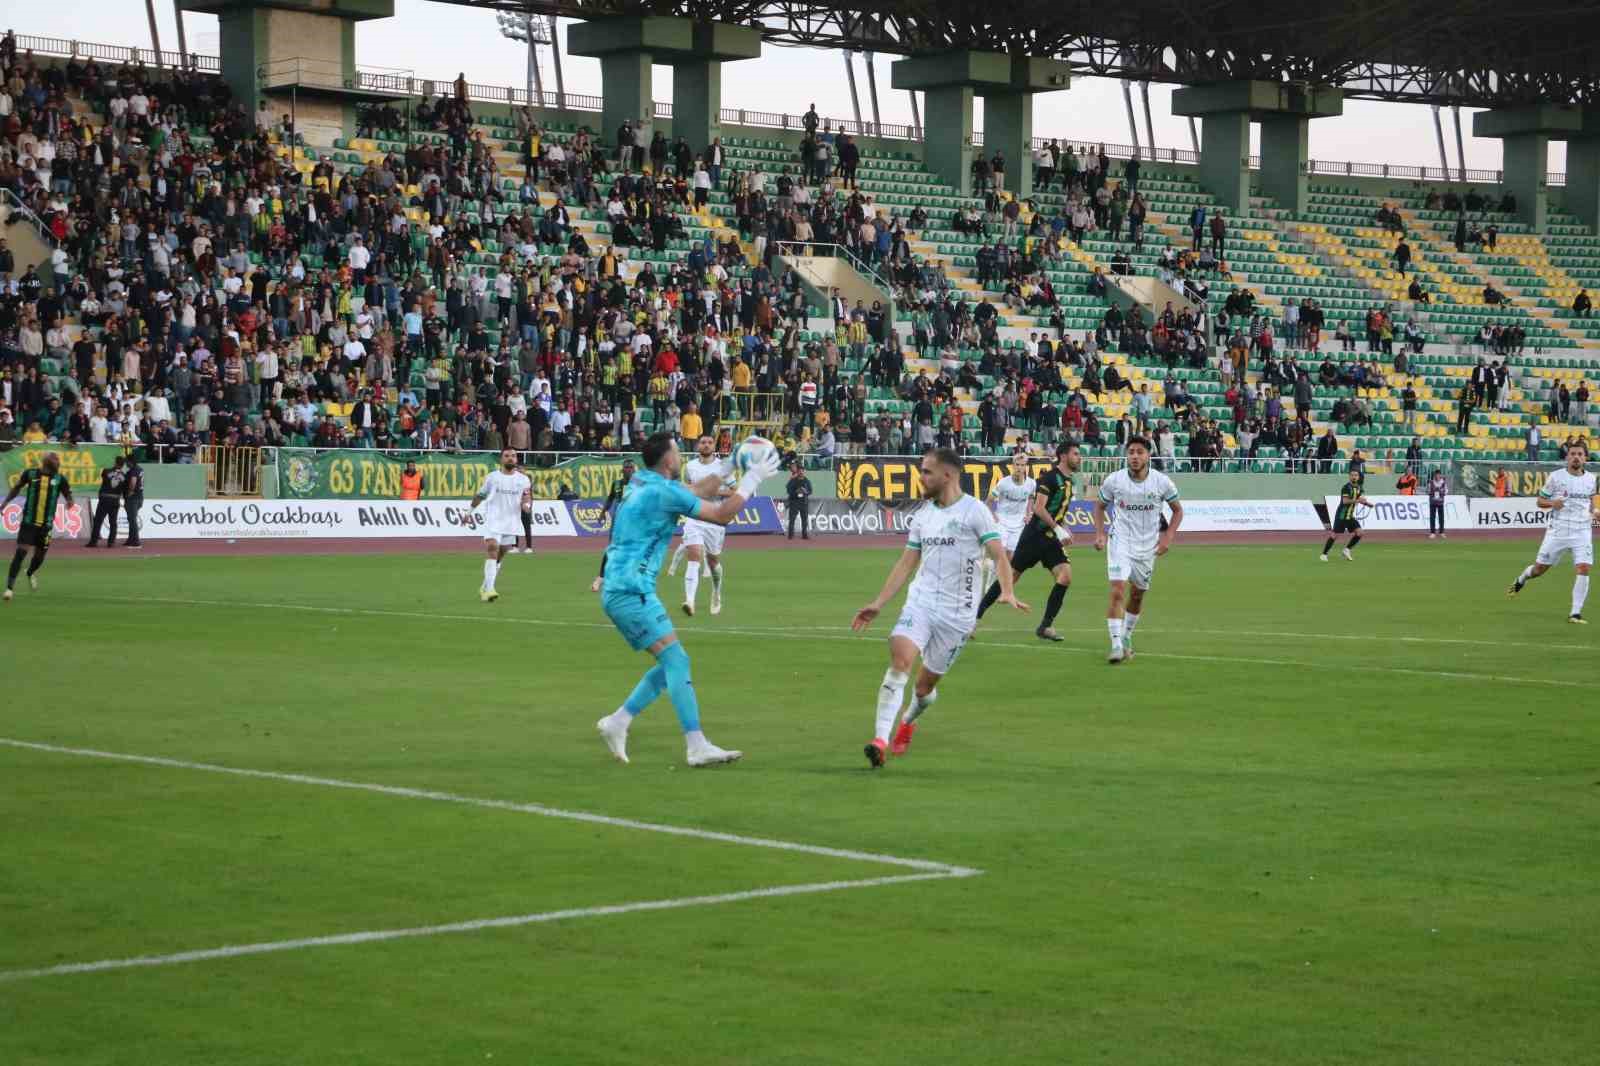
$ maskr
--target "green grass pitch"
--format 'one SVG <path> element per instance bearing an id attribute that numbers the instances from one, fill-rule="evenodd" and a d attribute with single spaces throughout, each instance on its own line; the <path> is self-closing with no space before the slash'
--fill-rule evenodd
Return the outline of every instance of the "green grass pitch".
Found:
<path id="1" fill-rule="evenodd" d="M 478 604 L 479 559 L 470 546 L 435 554 L 292 557 L 59 557 L 0 614 L 1 738 L 436 792 L 974 867 L 982 876 L 918 881 L 94 972 L 20 978 L 3 975 L 79 963 L 905 874 L 848 856 L 769 849 L 484 806 L 0 745 L 0 1064 L 84 1066 L 298 1064 L 1340 1063 L 1569 1064 L 1595 1060 L 1600 916 L 1600 782 L 1594 628 L 1566 625 L 1570 566 L 1504 597 L 1536 541 L 1371 541 L 1350 562 L 1318 563 L 1315 546 L 1182 547 L 1160 562 L 1132 665 L 1105 665 L 1104 559 L 1082 547 L 1056 647 L 1032 638 L 1033 619 L 996 613 L 968 645 L 907 757 L 874 774 L 863 760 L 892 612 L 859 638 L 847 621 L 881 584 L 892 550 L 729 551 L 726 611 L 681 625 L 710 738 L 748 753 L 736 766 L 690 772 L 665 699 L 634 726 L 629 767 L 611 763 L 592 729 L 646 667 L 607 627 L 589 586 L 595 555 L 550 553 L 507 559 L 498 605 Z M 1038 612 L 1047 588 L 1036 571 L 1020 587 Z"/>

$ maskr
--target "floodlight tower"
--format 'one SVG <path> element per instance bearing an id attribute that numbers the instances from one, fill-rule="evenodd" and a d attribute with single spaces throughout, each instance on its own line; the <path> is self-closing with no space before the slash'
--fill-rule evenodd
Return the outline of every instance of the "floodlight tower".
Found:
<path id="1" fill-rule="evenodd" d="M 500 10 L 496 15 L 501 34 L 509 39 L 525 43 L 527 47 L 527 64 L 526 87 L 530 102 L 539 107 L 546 106 L 538 51 L 539 45 L 551 45 L 554 54 L 557 77 L 557 106 L 562 106 L 564 93 L 561 81 L 559 55 L 555 40 L 554 17 L 536 16 L 529 12 L 515 12 Z"/>

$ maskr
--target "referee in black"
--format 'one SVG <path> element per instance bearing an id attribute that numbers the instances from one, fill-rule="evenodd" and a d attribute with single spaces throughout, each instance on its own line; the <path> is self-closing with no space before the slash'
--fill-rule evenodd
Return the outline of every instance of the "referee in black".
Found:
<path id="1" fill-rule="evenodd" d="M 102 523 L 109 523 L 106 546 L 113 549 L 116 545 L 118 512 L 122 502 L 125 477 L 125 456 L 117 455 L 111 467 L 102 469 L 100 486 L 92 519 L 91 535 L 86 547 L 93 548 L 99 545 Z"/>
<path id="2" fill-rule="evenodd" d="M 786 489 L 788 517 L 787 540 L 794 539 L 796 520 L 799 519 L 802 540 L 809 539 L 809 499 L 813 491 L 812 485 L 804 473 L 800 462 L 797 458 L 791 465 L 791 477 L 787 482 Z"/>
<path id="3" fill-rule="evenodd" d="M 603 507 L 603 513 L 608 516 L 608 527 L 610 517 L 621 500 L 636 471 L 636 466 L 632 459 L 627 459 L 622 465 L 620 477 L 612 483 Z M 603 554 L 599 573 L 591 585 L 591 591 L 600 592 L 603 586 L 606 563 L 609 551 L 609 545 Z"/>
<path id="4" fill-rule="evenodd" d="M 139 517 L 144 501 L 144 472 L 137 459 L 136 455 L 130 454 L 126 462 L 123 486 L 123 507 L 127 518 L 128 532 L 125 547 L 129 549 L 141 549 Z"/>
<path id="5" fill-rule="evenodd" d="M 1081 466 L 1081 456 L 1078 444 L 1069 438 L 1059 443 L 1056 449 L 1056 465 L 1038 478 L 1031 506 L 1032 516 L 1019 536 L 1010 560 L 1014 583 L 1028 569 L 1041 564 L 1051 571 L 1055 580 L 1035 636 L 1047 641 L 1058 642 L 1064 640 L 1053 628 L 1053 621 L 1061 608 L 1071 582 L 1071 564 L 1065 547 L 1072 541 L 1066 522 L 1074 497 L 1073 476 Z M 1000 584 L 996 580 L 986 592 L 978 612 L 979 619 L 1000 597 Z"/>

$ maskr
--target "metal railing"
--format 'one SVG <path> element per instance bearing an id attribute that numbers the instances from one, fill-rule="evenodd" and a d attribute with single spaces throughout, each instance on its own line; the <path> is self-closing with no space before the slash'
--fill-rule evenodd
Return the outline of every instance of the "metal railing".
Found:
<path id="1" fill-rule="evenodd" d="M 843 260 L 858 273 L 889 295 L 893 293 L 893 285 L 882 274 L 845 245 L 832 243 L 789 241 L 777 241 L 774 245 L 778 253 L 788 255 L 802 265 L 806 259 L 838 258 Z M 820 282 L 812 281 L 813 286 Z"/>
<path id="2" fill-rule="evenodd" d="M 1501 170 L 1443 168 L 1398 164 L 1313 160 L 1308 163 L 1308 174 L 1330 176 L 1395 178 L 1405 180 L 1499 184 L 1504 176 Z M 18 49 L 46 55 L 71 56 L 121 63 L 139 62 L 157 66 L 157 54 L 151 49 L 100 44 L 57 38 L 18 34 Z M 552 99 L 558 109 L 592 112 L 603 111 L 602 95 L 567 92 L 558 97 L 554 92 L 530 93 L 526 88 L 467 83 L 468 99 L 518 107 L 546 105 Z M 1035 147 L 1044 147 L 1053 141 L 1064 150 L 1070 143 L 1078 152 L 1104 150 L 1108 158 L 1126 160 L 1138 152 L 1144 161 L 1196 165 L 1200 158 L 1194 150 L 1127 145 L 1039 135 L 1032 140 Z M 821 127 L 854 135 L 909 141 L 920 140 L 924 128 L 907 124 L 861 122 L 824 116 Z M 720 111 L 721 121 L 749 127 L 799 131 L 803 129 L 802 114 L 723 107 Z M 386 75 L 359 73 L 357 87 L 385 92 L 451 95 L 454 79 L 407 79 L 406 89 L 385 81 Z M 220 72 L 219 57 L 189 53 L 189 67 L 204 73 Z M 672 118 L 671 102 L 655 101 L 653 118 Z M 161 51 L 159 65 L 178 66 L 183 58 L 178 52 Z M 1549 186 L 1565 186 L 1567 174 L 1553 171 L 1545 176 Z M 983 145 L 982 130 L 974 130 L 973 145 Z M 1249 166 L 1259 170 L 1259 156 L 1252 156 Z"/>
<path id="3" fill-rule="evenodd" d="M 199 460 L 205 466 L 207 497 L 235 497 L 260 495 L 260 477 L 263 455 L 263 448 L 251 446 L 206 445 L 199 448 Z"/>
<path id="4" fill-rule="evenodd" d="M 114 45 L 24 34 L 17 34 L 16 39 L 19 53 L 31 52 L 47 55 L 73 57 L 120 64 L 142 63 L 147 66 L 184 67 L 204 73 L 220 73 L 220 58 L 191 52 L 186 55 L 176 51 L 162 50 L 158 55 L 153 49 Z"/>
<path id="5" fill-rule="evenodd" d="M 419 82 L 404 68 L 359 68 L 351 75 L 346 76 L 341 62 L 303 57 L 287 57 L 257 67 L 257 82 L 263 90 L 296 88 L 307 89 L 343 90 L 398 97 L 416 94 Z"/>
<path id="6" fill-rule="evenodd" d="M 4 210 L 0 217 L 8 221 L 11 214 L 19 215 L 36 231 L 39 238 L 47 248 L 54 249 L 59 243 L 45 222 L 14 193 L 9 188 L 0 188 L 0 207 Z"/>

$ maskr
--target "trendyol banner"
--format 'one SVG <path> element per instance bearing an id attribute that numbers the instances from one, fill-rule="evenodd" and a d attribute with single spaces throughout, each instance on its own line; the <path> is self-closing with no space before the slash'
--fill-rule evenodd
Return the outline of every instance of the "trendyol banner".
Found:
<path id="1" fill-rule="evenodd" d="M 770 497 L 753 497 L 726 528 L 730 534 L 767 534 L 781 532 L 782 528 L 779 511 Z M 570 518 L 571 532 L 584 537 L 609 536 L 612 515 L 606 511 L 603 499 L 567 500 L 565 504 Z"/>
<path id="2" fill-rule="evenodd" d="M 1182 500 L 1185 516 L 1180 532 L 1293 531 L 1322 531 L 1325 527 L 1310 500 Z M 822 534 L 884 535 L 905 533 L 921 502 L 882 503 L 868 500 L 813 500 L 810 509 L 811 531 Z M 1069 507 L 1065 523 L 1081 547 L 1093 533 L 1093 500 L 1079 499 Z M 779 502 L 780 513 L 787 530 L 787 504 Z"/>
<path id="3" fill-rule="evenodd" d="M 911 519 L 926 502 L 919 499 L 891 502 L 866 500 L 824 499 L 812 498 L 809 509 L 809 525 L 812 532 L 820 534 L 871 535 L 903 535 L 907 533 Z M 1075 536 L 1093 535 L 1092 501 L 1078 500 L 1070 506 L 1064 523 Z M 788 527 L 788 504 L 780 499 L 776 505 L 784 532 Z"/>

